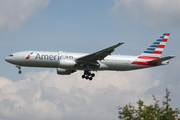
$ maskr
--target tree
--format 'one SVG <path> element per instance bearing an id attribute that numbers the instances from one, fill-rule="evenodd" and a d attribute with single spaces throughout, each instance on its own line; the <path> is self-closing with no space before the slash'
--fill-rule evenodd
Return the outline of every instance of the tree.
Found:
<path id="1" fill-rule="evenodd" d="M 154 105 L 149 105 L 148 107 L 146 104 L 145 106 L 143 101 L 139 99 L 138 103 L 137 101 L 138 107 L 138 109 L 134 109 L 136 108 L 130 104 L 131 103 L 125 105 L 127 106 L 121 107 L 119 105 L 118 109 L 119 114 L 118 118 L 126 120 L 173 120 L 178 117 L 178 114 L 180 114 L 180 112 L 177 107 L 174 111 L 172 108 L 171 109 L 169 102 L 172 100 L 169 97 L 170 92 L 169 92 L 167 88 L 166 89 L 166 94 L 164 98 L 167 100 L 164 102 L 162 102 L 162 107 L 159 106 L 159 100 L 156 99 L 154 95 L 153 94 Z"/>

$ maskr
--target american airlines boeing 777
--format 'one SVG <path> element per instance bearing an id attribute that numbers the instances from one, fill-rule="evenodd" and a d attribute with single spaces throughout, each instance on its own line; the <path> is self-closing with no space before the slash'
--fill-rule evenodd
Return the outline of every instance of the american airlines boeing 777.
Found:
<path id="1" fill-rule="evenodd" d="M 168 39 L 170 35 L 170 33 L 165 33 L 162 35 L 151 45 L 141 54 L 137 56 L 117 55 L 111 55 L 111 54 L 114 50 L 114 49 L 123 44 L 124 43 L 119 43 L 110 47 L 91 54 L 79 53 L 61 52 L 56 52 L 34 51 L 29 51 L 17 52 L 12 54 L 5 58 L 6 61 L 10 63 L 15 64 L 18 68 L 19 69 L 18 73 L 21 74 L 21 66 L 34 67 L 42 67 L 57 68 L 57 74 L 64 75 L 69 75 L 72 73 L 76 72 L 76 70 L 81 70 L 85 71 L 81 78 L 92 80 L 95 75 L 95 74 L 90 71 L 94 71 L 110 70 L 117 71 L 124 71 L 140 69 L 145 68 L 154 67 L 162 65 L 166 65 L 170 62 L 168 60 L 175 57 L 176 56 L 169 56 L 161 58 L 160 57 L 162 53 Z"/>

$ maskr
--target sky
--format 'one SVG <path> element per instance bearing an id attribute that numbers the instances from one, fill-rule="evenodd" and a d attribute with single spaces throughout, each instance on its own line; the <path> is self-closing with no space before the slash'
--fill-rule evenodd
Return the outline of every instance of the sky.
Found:
<path id="1" fill-rule="evenodd" d="M 0 78 L 0 120 L 33 120 L 68 120 L 72 119 L 77 120 L 118 120 L 118 111 L 117 106 L 124 106 L 130 102 L 134 106 L 139 99 L 144 101 L 147 105 L 153 104 L 153 100 L 152 93 L 159 101 L 164 101 L 165 91 L 166 87 L 170 92 L 171 101 L 169 106 L 180 109 L 179 99 L 180 101 L 180 77 L 179 73 L 180 69 L 180 52 L 179 48 L 180 42 L 179 38 L 180 24 L 180 1 L 174 0 L 106 0 L 92 0 L 88 1 L 80 0 L 16 0 L 0 0 Z M 116 44 L 119 42 L 126 42 L 116 49 L 112 54 L 133 55 L 139 55 L 161 35 L 166 32 L 171 33 L 165 49 L 164 50 L 162 56 L 175 55 L 174 59 L 170 60 L 170 64 L 165 66 L 125 72 L 107 71 L 97 72 L 93 81 L 88 81 L 81 78 L 83 71 L 79 71 L 67 76 L 56 75 L 56 69 L 48 68 L 40 68 L 22 67 L 23 74 L 19 75 L 16 66 L 8 63 L 4 60 L 6 56 L 15 52 L 31 50 L 32 51 L 62 51 L 73 52 L 92 53 L 105 48 Z"/>

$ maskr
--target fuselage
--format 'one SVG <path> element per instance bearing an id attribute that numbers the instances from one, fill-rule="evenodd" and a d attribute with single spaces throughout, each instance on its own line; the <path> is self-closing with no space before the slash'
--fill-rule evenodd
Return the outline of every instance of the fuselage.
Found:
<path id="1" fill-rule="evenodd" d="M 22 51 L 24 52 L 20 52 L 14 53 L 8 56 L 5 60 L 10 63 L 21 66 L 34 67 L 42 67 L 57 68 L 61 68 L 71 70 L 85 70 L 86 68 L 87 67 L 75 65 L 67 67 L 61 65 L 61 62 L 71 60 L 76 61 L 76 59 L 86 55 L 88 55 L 88 53 L 79 53 L 61 52 L 62 51 L 56 52 L 38 51 Z M 138 60 L 138 56 L 117 55 L 116 55 L 110 55 L 104 58 L 104 60 L 98 61 L 97 60 L 98 66 L 99 67 L 92 67 L 90 68 L 94 71 L 103 70 L 107 70 L 122 71 L 138 69 L 143 68 L 151 67 L 159 65 L 163 65 L 162 64 L 158 64 L 154 65 L 146 64 L 147 61 L 139 60 Z M 142 64 L 136 64 L 137 60 L 142 62 Z"/>

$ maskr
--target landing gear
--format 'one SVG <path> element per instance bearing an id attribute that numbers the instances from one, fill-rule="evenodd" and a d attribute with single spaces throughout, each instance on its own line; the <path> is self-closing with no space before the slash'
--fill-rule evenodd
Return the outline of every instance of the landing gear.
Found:
<path id="1" fill-rule="evenodd" d="M 20 74 L 23 72 L 20 70 L 17 72 Z"/>
<path id="2" fill-rule="evenodd" d="M 21 74 L 22 73 L 21 68 L 21 66 L 15 66 L 19 69 L 18 73 Z"/>
<path id="3" fill-rule="evenodd" d="M 82 76 L 83 79 L 87 79 L 88 80 L 89 79 L 91 81 L 95 75 L 96 74 L 89 72 L 91 71 L 84 71 L 84 74 Z"/>

